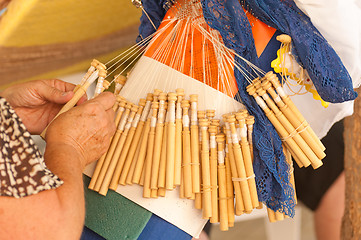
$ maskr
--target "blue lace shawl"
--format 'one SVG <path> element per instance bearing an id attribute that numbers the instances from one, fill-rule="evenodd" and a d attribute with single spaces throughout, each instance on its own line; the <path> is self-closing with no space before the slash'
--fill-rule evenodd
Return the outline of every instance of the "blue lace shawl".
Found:
<path id="1" fill-rule="evenodd" d="M 242 0 L 242 5 L 260 20 L 292 37 L 294 47 L 293 52 L 300 64 L 306 68 L 320 95 L 324 100 L 331 102 L 340 102 L 355 99 L 357 95 L 353 90 L 350 76 L 336 53 L 312 24 L 309 18 L 300 11 L 292 0 Z M 255 142 L 254 160 L 254 168 L 259 199 L 270 208 L 284 213 L 289 216 L 293 216 L 295 203 L 293 197 L 293 190 L 289 181 L 289 167 L 282 152 L 282 143 L 274 128 L 257 104 L 248 94 L 245 89 L 248 84 L 242 74 L 235 67 L 235 75 L 239 89 L 239 93 L 244 104 L 248 110 L 256 119 L 253 138 Z M 219 31 L 226 46 L 234 50 L 241 56 L 258 66 L 258 61 L 250 24 L 238 0 L 202 0 L 203 13 L 208 25 Z M 158 27 L 166 12 L 163 6 L 173 1 L 167 0 L 143 0 L 143 6 L 154 22 Z M 154 32 L 154 29 L 146 17 L 142 16 L 139 30 L 143 38 Z M 234 59 L 251 73 L 249 66 L 239 59 Z"/>

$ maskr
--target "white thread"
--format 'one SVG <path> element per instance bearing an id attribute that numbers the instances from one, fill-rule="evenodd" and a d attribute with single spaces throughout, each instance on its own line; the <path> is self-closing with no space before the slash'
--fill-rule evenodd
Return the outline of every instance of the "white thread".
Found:
<path id="1" fill-rule="evenodd" d="M 115 87 L 114 93 L 117 94 L 120 92 L 123 87 L 123 85 L 119 83 L 117 83 L 116 82 Z"/>
<path id="2" fill-rule="evenodd" d="M 248 180 L 252 178 L 255 178 L 255 174 L 254 174 L 250 176 L 245 178 L 236 178 L 232 177 L 232 181 L 239 181 L 239 182 Z"/>
<path id="3" fill-rule="evenodd" d="M 122 118 L 120 123 L 118 127 L 118 130 L 123 131 L 125 126 L 127 122 L 127 117 L 129 116 L 123 116 L 123 118 Z"/>
<path id="4" fill-rule="evenodd" d="M 265 109 L 267 106 L 265 102 L 263 101 L 261 97 L 257 96 L 255 99 L 258 105 L 263 109 Z"/>
<path id="5" fill-rule="evenodd" d="M 119 107 L 117 113 L 117 114 L 120 113 L 124 112 L 125 108 L 123 107 Z"/>
<path id="6" fill-rule="evenodd" d="M 216 136 L 210 136 L 210 148 L 217 148 Z"/>
<path id="7" fill-rule="evenodd" d="M 183 115 L 183 127 L 189 127 L 189 120 L 190 122 L 189 117 L 188 115 Z"/>
<path id="8" fill-rule="evenodd" d="M 192 125 L 198 125 L 197 110 L 197 102 L 192 102 L 191 105 L 191 119 Z"/>
<path id="9" fill-rule="evenodd" d="M 140 120 L 144 122 L 145 122 L 149 113 L 149 112 L 151 105 L 151 101 L 147 101 L 142 113 L 141 119 Z"/>
<path id="10" fill-rule="evenodd" d="M 241 138 L 247 138 L 247 128 L 244 126 L 240 128 L 240 134 Z"/>
<path id="11" fill-rule="evenodd" d="M 282 98 L 287 96 L 282 87 L 280 86 L 276 88 L 277 93 L 282 97 Z"/>
<path id="12" fill-rule="evenodd" d="M 268 94 L 263 94 L 262 97 L 265 101 L 269 99 L 269 98 Z"/>
<path id="13" fill-rule="evenodd" d="M 94 72 L 93 72 L 91 76 L 87 79 L 87 82 L 92 83 L 98 78 L 98 75 L 99 71 L 98 70 Z"/>
<path id="14" fill-rule="evenodd" d="M 136 128 L 139 122 L 141 116 L 139 115 L 141 114 L 136 114 L 136 115 L 133 121 L 132 126 L 132 127 Z"/>
<path id="15" fill-rule="evenodd" d="M 238 136 L 237 134 L 233 134 L 231 135 L 232 139 L 232 143 L 234 144 L 239 143 Z"/>
<path id="16" fill-rule="evenodd" d="M 176 112 L 176 119 L 182 119 L 182 110 L 180 102 L 177 103 Z"/>
<path id="17" fill-rule="evenodd" d="M 274 101 L 277 103 L 281 101 L 281 100 L 280 96 L 278 96 L 274 98 Z"/>
<path id="18" fill-rule="evenodd" d="M 224 162 L 225 156 L 224 151 L 218 151 L 218 164 L 224 164 Z"/>
<path id="19" fill-rule="evenodd" d="M 240 134 L 241 129 L 238 127 L 236 129 L 238 141 L 239 140 L 241 139 L 241 132 Z"/>
<path id="20" fill-rule="evenodd" d="M 150 127 L 156 127 L 157 119 L 157 118 L 152 116 L 151 119 Z"/>

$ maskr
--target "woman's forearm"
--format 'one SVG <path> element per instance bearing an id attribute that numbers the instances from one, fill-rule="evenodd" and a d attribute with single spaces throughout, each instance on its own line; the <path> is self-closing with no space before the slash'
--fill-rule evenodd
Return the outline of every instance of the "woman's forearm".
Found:
<path id="1" fill-rule="evenodd" d="M 83 227 L 85 211 L 84 208 L 84 200 L 82 180 L 82 156 L 79 154 L 70 146 L 64 144 L 62 145 L 56 145 L 47 146 L 45 154 L 45 161 L 48 168 L 61 179 L 64 181 L 64 184 L 55 190 L 47 190 L 34 195 L 18 199 L 7 197 L 0 198 L 0 233 L 1 239 L 79 239 Z"/>

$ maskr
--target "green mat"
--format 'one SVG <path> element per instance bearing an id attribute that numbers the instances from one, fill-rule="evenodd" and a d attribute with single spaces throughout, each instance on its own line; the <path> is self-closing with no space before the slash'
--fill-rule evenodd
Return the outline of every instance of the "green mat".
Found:
<path id="1" fill-rule="evenodd" d="M 85 225 L 92 230 L 108 240 L 133 239 L 137 239 L 149 220 L 152 214 L 148 211 L 117 193 L 113 191 L 109 191 L 106 197 L 88 189 L 90 178 L 84 175 L 83 179 L 86 203 L 86 214 Z"/>

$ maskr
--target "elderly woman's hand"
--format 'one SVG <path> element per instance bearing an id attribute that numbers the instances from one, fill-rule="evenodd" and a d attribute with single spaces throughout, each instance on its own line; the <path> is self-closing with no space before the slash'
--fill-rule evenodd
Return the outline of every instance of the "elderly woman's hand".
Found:
<path id="1" fill-rule="evenodd" d="M 97 97 L 82 104 L 58 116 L 49 126 L 45 138 L 47 144 L 47 148 L 63 146 L 71 147 L 80 155 L 83 167 L 93 161 L 97 160 L 105 152 L 116 129 L 114 121 L 114 112 L 112 108 L 116 100 L 114 95 L 110 92 L 106 92 L 101 94 Z"/>
<path id="2" fill-rule="evenodd" d="M 33 134 L 40 134 L 56 115 L 64 104 L 72 98 L 73 94 L 72 91 L 76 85 L 55 79 L 50 80 L 38 80 L 20 84 L 14 85 L 1 92 L 2 97 L 6 98 L 7 102 L 11 105 L 23 122 L 29 132 Z M 78 102 L 80 103 L 86 101 L 86 95 Z"/>

